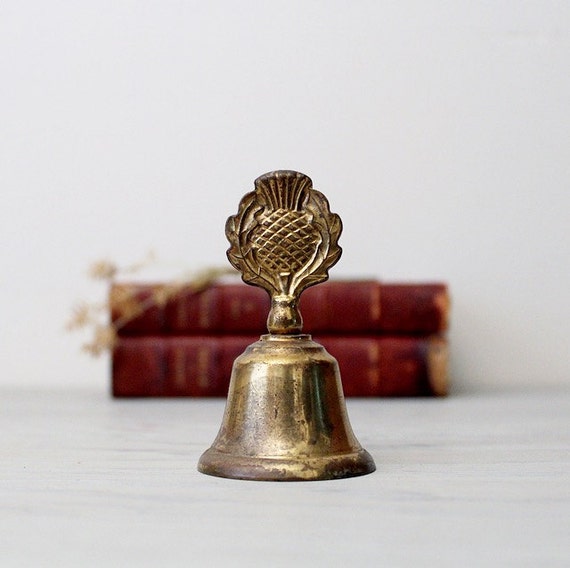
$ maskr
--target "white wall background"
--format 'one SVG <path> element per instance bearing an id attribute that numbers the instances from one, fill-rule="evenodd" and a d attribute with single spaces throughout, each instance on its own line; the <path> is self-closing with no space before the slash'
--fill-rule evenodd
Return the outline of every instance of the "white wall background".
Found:
<path id="1" fill-rule="evenodd" d="M 85 268 L 96 258 L 107 257 L 124 264 L 138 260 L 149 249 L 181 268 L 225 263 L 224 223 L 257 176 L 272 169 L 291 168 L 307 173 L 344 220 L 343 257 L 331 274 L 338 276 L 375 276 L 387 279 L 445 279 L 453 292 L 453 378 L 456 392 L 569 382 L 570 267 L 570 3 L 555 0 L 485 2 L 409 1 L 192 2 L 188 1 L 3 1 L 0 5 L 0 343 L 2 384 L 30 386 L 108 385 L 107 360 L 94 361 L 79 353 L 80 336 L 67 335 L 62 327 L 76 298 L 103 298 L 104 288 L 86 281 Z"/>

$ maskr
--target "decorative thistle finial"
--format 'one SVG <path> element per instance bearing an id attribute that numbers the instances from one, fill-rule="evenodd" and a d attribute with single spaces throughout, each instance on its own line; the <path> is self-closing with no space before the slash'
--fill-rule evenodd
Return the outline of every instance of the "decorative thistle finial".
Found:
<path id="1" fill-rule="evenodd" d="M 264 288 L 271 295 L 271 308 L 267 324 L 269 332 L 273 334 L 299 334 L 302 329 L 302 318 L 298 308 L 299 296 L 304 289 L 328 279 L 328 270 L 339 260 L 342 250 L 337 244 L 342 230 L 342 224 L 339 216 L 331 212 L 326 197 L 312 187 L 312 181 L 308 176 L 294 171 L 280 170 L 261 175 L 255 182 L 255 190 L 242 198 L 237 215 L 229 217 L 226 224 L 226 235 L 231 245 L 227 253 L 230 263 L 241 272 L 244 282 Z"/>

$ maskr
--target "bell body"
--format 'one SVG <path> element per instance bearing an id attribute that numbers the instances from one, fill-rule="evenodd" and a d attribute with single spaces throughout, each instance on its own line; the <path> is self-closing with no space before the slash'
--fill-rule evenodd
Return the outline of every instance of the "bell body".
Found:
<path id="1" fill-rule="evenodd" d="M 370 455 L 362 448 L 354 435 L 348 419 L 337 362 L 322 346 L 311 340 L 310 335 L 265 335 L 247 349 L 234 363 L 226 407 L 220 431 L 212 446 L 200 458 L 198 469 L 203 473 L 216 476 L 241 479 L 282 481 L 335 479 L 368 474 L 376 469 Z"/>

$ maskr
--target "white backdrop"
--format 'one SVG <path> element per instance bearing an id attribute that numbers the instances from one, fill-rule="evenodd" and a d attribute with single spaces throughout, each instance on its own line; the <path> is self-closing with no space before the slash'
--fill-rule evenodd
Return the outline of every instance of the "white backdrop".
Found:
<path id="1" fill-rule="evenodd" d="M 409 1 L 337 2 L 43 1 L 4 0 L 0 5 L 0 252 L 1 383 L 37 387 L 109 384 L 107 360 L 94 361 L 79 353 L 80 337 L 66 334 L 62 327 L 76 298 L 103 298 L 104 288 L 87 281 L 84 269 L 102 256 L 123 264 L 139 260 L 151 247 L 176 270 L 225 263 L 224 223 L 257 176 L 272 169 L 292 168 L 308 174 L 344 220 L 343 255 L 332 276 L 373 276 L 385 279 L 447 280 L 454 299 L 452 318 L 453 380 L 456 392 L 569 382 L 570 236 L 570 4 L 553 0 L 486 2 Z"/>

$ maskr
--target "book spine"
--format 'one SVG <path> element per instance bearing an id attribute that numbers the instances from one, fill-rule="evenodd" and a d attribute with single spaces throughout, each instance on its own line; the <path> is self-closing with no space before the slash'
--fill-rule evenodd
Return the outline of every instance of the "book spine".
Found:
<path id="1" fill-rule="evenodd" d="M 375 281 L 332 281 L 307 289 L 301 297 L 300 307 L 304 322 L 304 329 L 311 333 L 338 334 L 390 333 L 395 334 L 433 334 L 445 331 L 448 325 L 449 301 L 447 286 L 443 283 L 429 284 L 382 284 Z M 199 292 L 184 288 L 162 305 L 153 304 L 153 296 L 160 297 L 161 285 L 115 284 L 111 289 L 112 320 L 119 325 L 119 335 L 164 335 L 243 334 L 265 334 L 267 315 L 270 307 L 267 293 L 259 288 L 242 284 L 217 284 Z M 148 306 L 142 313 L 136 315 L 136 306 Z"/>
<path id="2" fill-rule="evenodd" d="M 112 392 L 115 397 L 153 397 L 174 396 L 201 397 L 226 396 L 233 362 L 259 336 L 147 336 L 143 337 L 119 337 L 112 355 Z M 347 337 L 318 336 L 314 339 L 322 344 L 338 361 L 345 395 L 357 397 L 442 396 L 447 394 L 447 341 L 439 336 L 421 337 L 362 336 Z"/>

